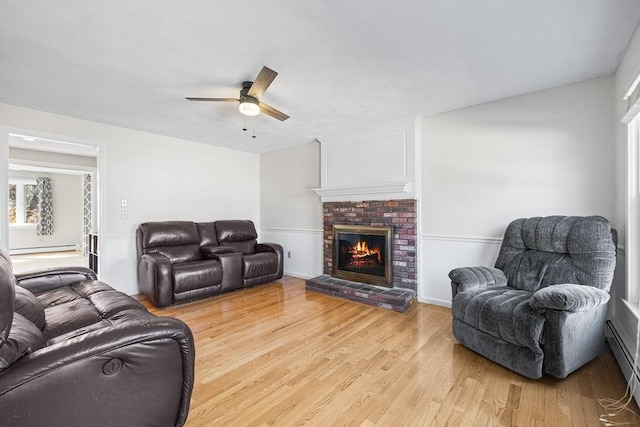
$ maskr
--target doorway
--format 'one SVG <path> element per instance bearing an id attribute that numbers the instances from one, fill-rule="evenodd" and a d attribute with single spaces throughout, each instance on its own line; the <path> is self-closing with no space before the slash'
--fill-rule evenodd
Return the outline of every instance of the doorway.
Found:
<path id="1" fill-rule="evenodd" d="M 98 180 L 100 173 L 100 144 L 22 130 L 4 129 L 2 133 L 3 162 L 8 165 L 0 183 L 2 190 L 2 239 L 12 258 L 15 273 L 60 266 L 89 266 L 89 236 L 98 236 L 100 226 L 100 204 Z M 98 270 L 96 262 L 93 269 Z"/>

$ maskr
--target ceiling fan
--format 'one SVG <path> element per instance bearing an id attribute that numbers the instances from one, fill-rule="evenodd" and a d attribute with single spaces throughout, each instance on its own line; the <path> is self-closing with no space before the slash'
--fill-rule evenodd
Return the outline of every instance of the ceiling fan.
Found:
<path id="1" fill-rule="evenodd" d="M 210 98 L 186 97 L 187 100 L 192 101 L 234 102 L 239 102 L 239 111 L 243 114 L 249 116 L 257 116 L 260 112 L 284 122 L 289 116 L 266 104 L 260 101 L 260 97 L 262 96 L 278 74 L 278 73 L 265 66 L 262 67 L 254 82 L 246 81 L 242 83 L 242 87 L 239 98 Z"/>

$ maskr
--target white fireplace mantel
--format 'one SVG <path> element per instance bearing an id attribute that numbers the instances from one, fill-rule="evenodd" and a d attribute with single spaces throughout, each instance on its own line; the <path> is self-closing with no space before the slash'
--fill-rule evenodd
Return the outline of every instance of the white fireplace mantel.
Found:
<path id="1" fill-rule="evenodd" d="M 336 201 L 361 200 L 380 200 L 396 198 L 408 198 L 413 194 L 414 186 L 412 182 L 402 180 L 398 181 L 379 182 L 345 186 L 329 186 L 313 189 L 312 190 L 321 197 L 322 202 Z"/>

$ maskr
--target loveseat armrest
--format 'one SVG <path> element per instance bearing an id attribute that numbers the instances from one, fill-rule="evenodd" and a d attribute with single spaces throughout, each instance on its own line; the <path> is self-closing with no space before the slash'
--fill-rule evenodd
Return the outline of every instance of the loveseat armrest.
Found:
<path id="1" fill-rule="evenodd" d="M 451 280 L 452 298 L 459 293 L 470 289 L 479 288 L 483 288 L 503 286 L 507 286 L 507 279 L 503 271 L 497 268 L 485 267 L 462 267 L 451 270 L 448 276 Z"/>
<path id="2" fill-rule="evenodd" d="M 195 349 L 192 333 L 184 323 L 176 319 L 155 316 L 145 313 L 133 313 L 140 318 L 133 320 L 123 320 L 118 324 L 86 333 L 28 354 L 5 370 L 0 377 L 0 411 L 3 415 L 3 426 L 33 425 L 104 426 L 113 425 L 183 425 L 187 417 L 194 380 L 194 367 Z M 46 397 L 35 403 L 34 396 Z"/>
<path id="3" fill-rule="evenodd" d="M 167 256 L 156 253 L 142 255 L 138 268 L 138 282 L 139 290 L 146 295 L 153 304 L 157 307 L 164 307 L 173 304 L 173 289 L 172 266 L 171 262 Z"/>
<path id="4" fill-rule="evenodd" d="M 74 266 L 69 267 L 57 267 L 37 270 L 25 273 L 15 275 L 17 284 L 27 289 L 33 293 L 38 293 L 64 286 L 74 283 L 87 280 L 97 280 L 96 273 L 86 267 Z"/>
<path id="5" fill-rule="evenodd" d="M 529 305 L 536 310 L 544 310 L 548 309 L 553 310 L 571 312 L 576 312 L 589 310 L 607 303 L 610 297 L 608 293 L 595 287 L 585 285 L 573 284 L 558 284 L 541 288 L 532 295 L 529 301 Z"/>
<path id="6" fill-rule="evenodd" d="M 217 255 L 231 253 L 235 252 L 234 248 L 226 246 L 208 245 L 200 247 L 200 252 L 204 260 L 205 259 L 210 259 L 213 255 Z"/>
<path id="7" fill-rule="evenodd" d="M 255 251 L 256 253 L 265 252 L 273 252 L 277 254 L 283 254 L 283 249 L 281 245 L 276 243 L 266 242 L 262 242 L 264 243 L 259 243 L 255 245 Z"/>
<path id="8" fill-rule="evenodd" d="M 255 245 L 255 253 L 267 252 L 271 252 L 277 254 L 277 262 L 278 264 L 276 272 L 273 277 L 280 278 L 283 276 L 284 268 L 284 252 L 283 248 L 280 244 L 269 242 L 264 242 Z"/>
<path id="9" fill-rule="evenodd" d="M 214 259 L 220 262 L 222 269 L 221 292 L 225 292 L 243 288 L 243 256 L 241 252 L 237 252 L 230 248 L 229 252 L 219 252 L 208 255 L 208 259 Z"/>

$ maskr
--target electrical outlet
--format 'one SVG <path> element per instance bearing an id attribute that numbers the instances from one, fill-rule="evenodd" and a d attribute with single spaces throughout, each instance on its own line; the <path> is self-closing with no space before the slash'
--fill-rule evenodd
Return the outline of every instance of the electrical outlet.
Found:
<path id="1" fill-rule="evenodd" d="M 126 210 L 121 210 L 121 219 L 128 219 L 128 211 Z"/>
<path id="2" fill-rule="evenodd" d="M 287 254 L 288 258 L 292 258 L 292 256 L 291 251 L 288 251 Z"/>

